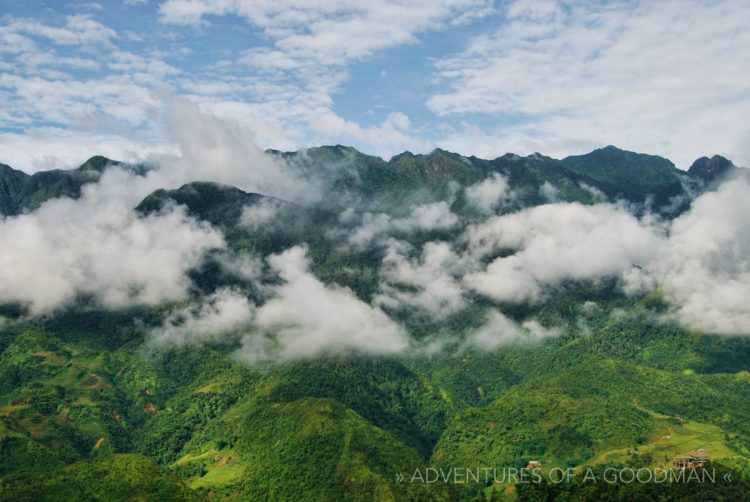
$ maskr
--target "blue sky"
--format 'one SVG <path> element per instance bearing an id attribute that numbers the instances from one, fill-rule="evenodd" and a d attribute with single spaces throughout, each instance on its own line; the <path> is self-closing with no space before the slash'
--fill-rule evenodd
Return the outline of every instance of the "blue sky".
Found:
<path id="1" fill-rule="evenodd" d="M 731 0 L 629 1 L 524 0 L 500 2 L 489 0 L 321 0 L 139 0 L 82 2 L 0 0 L 0 161 L 28 170 L 75 165 L 96 153 L 133 161 L 178 149 L 164 114 L 166 104 L 175 96 L 187 99 L 204 113 L 228 120 L 262 148 L 294 149 L 322 144 L 343 143 L 386 158 L 405 150 L 425 153 L 436 147 L 484 157 L 539 152 L 558 157 L 585 152 L 606 144 L 667 156 L 685 169 L 698 155 L 722 154 L 750 166 L 750 33 L 750 3 Z"/>

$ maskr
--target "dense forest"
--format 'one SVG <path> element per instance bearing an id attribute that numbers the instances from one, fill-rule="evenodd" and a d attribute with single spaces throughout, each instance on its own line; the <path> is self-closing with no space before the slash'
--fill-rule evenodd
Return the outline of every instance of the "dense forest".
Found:
<path id="1" fill-rule="evenodd" d="M 0 295 L 0 500 L 676 500 L 748 500 L 750 485 L 750 340 L 731 316 L 744 311 L 718 295 L 698 313 L 672 279 L 672 251 L 706 208 L 748 186 L 744 172 L 721 157 L 699 159 L 686 173 L 666 159 L 608 147 L 560 161 L 537 154 L 485 160 L 437 150 L 428 155 L 401 154 L 387 161 L 338 146 L 266 154 L 323 194 L 316 202 L 291 200 L 200 180 L 153 190 L 128 208 L 127 225 L 155 225 L 160 255 L 166 258 L 153 283 L 110 248 L 137 246 L 144 233 L 133 231 L 122 242 L 81 236 L 94 246 L 79 262 L 59 261 L 64 270 L 40 270 L 38 275 L 73 282 L 70 293 L 52 296 L 58 283 L 34 285 L 29 293 L 10 274 L 24 259 L 0 253 L 6 284 Z M 95 156 L 77 169 L 26 174 L 0 164 L 0 222 L 10 238 L 24 237 L 10 225 L 34 217 L 39 226 L 71 205 L 85 205 L 112 181 L 138 184 L 159 174 L 158 165 L 128 165 Z M 695 469 L 717 475 L 715 482 L 590 483 L 582 478 L 587 469 L 601 475 L 605 469 L 671 470 L 677 457 L 707 455 Z M 422 473 L 458 469 L 536 469 L 540 482 L 522 483 L 507 478 L 425 481 Z M 185 259 L 184 275 L 167 275 L 181 233 L 166 225 L 177 219 L 210 243 Z M 708 258 L 710 270 L 720 270 L 724 251 L 736 266 L 726 277 L 744 274 L 745 249 L 729 246 Z M 113 269 L 117 296 L 90 283 L 104 277 L 98 268 Z M 181 294 L 156 294 L 171 279 L 180 283 Z M 93 213 L 84 213 L 79 228 L 99 225 Z M 553 483 L 551 473 L 573 472 L 569 482 Z M 105 237 L 119 231 L 116 222 L 107 221 Z"/>

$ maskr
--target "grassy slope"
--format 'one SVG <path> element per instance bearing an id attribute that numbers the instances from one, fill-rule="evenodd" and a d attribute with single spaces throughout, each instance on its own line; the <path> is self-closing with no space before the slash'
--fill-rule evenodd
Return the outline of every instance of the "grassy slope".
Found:
<path id="1" fill-rule="evenodd" d="M 111 348 L 96 336 L 65 330 L 63 338 L 35 329 L 6 332 L 0 337 L 0 440 L 2 476 L 29 470 L 54 471 L 76 460 L 104 458 L 115 452 L 137 452 L 152 458 L 204 495 L 277 493 L 279 497 L 294 497 L 303 482 L 317 498 L 342 496 L 354 499 L 365 493 L 377 493 L 382 499 L 401 498 L 391 466 L 404 459 L 411 465 L 476 465 L 522 465 L 529 459 L 541 459 L 547 465 L 587 465 L 605 462 L 658 465 L 700 446 L 725 463 L 747 469 L 750 386 L 746 360 L 747 344 L 740 340 L 698 336 L 650 321 L 658 302 L 648 298 L 623 301 L 606 295 L 599 299 L 601 306 L 581 317 L 575 291 L 567 289 L 530 312 L 540 319 L 563 324 L 567 318 L 584 320 L 589 329 L 577 334 L 572 324 L 567 334 L 540 344 L 509 347 L 490 354 L 467 352 L 450 356 L 403 361 L 334 359 L 299 362 L 261 372 L 234 364 L 217 351 L 192 349 L 172 351 L 150 359 L 140 355 L 138 340 Z M 445 487 L 433 485 L 431 496 L 443 496 Z M 612 315 L 612 308 L 626 309 L 627 314 Z M 284 472 L 268 479 L 269 472 Z M 653 439 L 669 434 L 670 440 Z M 732 373 L 700 373 L 721 370 Z"/>
<path id="2" fill-rule="evenodd" d="M 167 471 L 161 468 L 151 460 L 141 456 L 129 454 L 117 454 L 94 460 L 80 461 L 63 468 L 47 473 L 26 473 L 0 478 L 0 500 L 10 502 L 75 502 L 91 500 L 106 501 L 136 500 L 141 501 L 190 501 L 203 499 L 199 495 L 191 490 Z"/>
<path id="3" fill-rule="evenodd" d="M 447 495 L 420 485 L 395 484 L 395 477 L 397 472 L 408 472 L 423 463 L 416 451 L 406 447 L 393 436 L 369 424 L 356 413 L 331 399 L 304 398 L 294 402 L 250 408 L 242 423 L 242 432 L 234 451 L 245 468 L 235 487 L 249 500 L 267 495 L 276 500 L 297 500 L 303 496 L 307 500 L 402 500 L 406 497 L 439 500 Z"/>
<path id="4" fill-rule="evenodd" d="M 731 458 L 742 463 L 748 455 L 748 425 L 750 421 L 750 381 L 746 372 L 722 375 L 705 375 L 667 372 L 615 360 L 596 358 L 572 369 L 531 379 L 510 389 L 486 408 L 469 408 L 452 420 L 435 449 L 434 460 L 441 465 L 464 465 L 469 462 L 495 466 L 520 466 L 533 459 L 540 460 L 546 465 L 569 466 L 595 463 L 597 459 L 624 460 L 622 453 L 653 441 L 651 437 L 669 435 L 670 426 L 674 432 L 672 440 L 646 446 L 645 452 L 653 452 L 653 464 L 663 463 L 663 455 L 685 453 L 681 449 L 703 442 L 716 458 Z"/>

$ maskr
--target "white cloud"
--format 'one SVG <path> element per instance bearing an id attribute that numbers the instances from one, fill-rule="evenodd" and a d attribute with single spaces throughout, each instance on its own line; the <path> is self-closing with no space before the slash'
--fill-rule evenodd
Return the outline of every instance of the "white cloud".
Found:
<path id="1" fill-rule="evenodd" d="M 264 199 L 258 203 L 245 207 L 242 212 L 239 224 L 245 228 L 256 229 L 264 226 L 274 221 L 277 216 L 279 208 L 279 204 L 276 200 L 270 199 Z"/>
<path id="2" fill-rule="evenodd" d="M 174 345 L 197 344 L 212 340 L 218 341 L 227 336 L 227 333 L 251 325 L 254 313 L 254 305 L 243 295 L 230 289 L 223 288 L 203 299 L 200 304 L 186 307 L 170 314 L 161 327 L 152 331 L 149 342 L 155 346 L 166 345 Z"/>
<path id="3" fill-rule="evenodd" d="M 430 97 L 428 107 L 440 114 L 493 114 L 517 119 L 499 129 L 483 131 L 493 155 L 511 151 L 523 154 L 541 151 L 554 156 L 568 155 L 592 146 L 616 144 L 630 149 L 665 154 L 684 167 L 705 152 L 721 153 L 743 164 L 750 163 L 741 141 L 748 130 L 745 119 L 750 112 L 750 98 L 746 91 L 747 76 L 750 72 L 750 34 L 746 28 L 750 18 L 750 4 L 726 0 L 651 1 L 643 2 L 626 0 L 621 2 L 525 1 L 510 3 L 506 9 L 506 21 L 493 33 L 474 37 L 462 53 L 436 61 L 436 69 L 441 81 L 452 86 Z M 471 133 L 461 139 L 460 151 L 474 151 Z M 462 127 L 446 131 L 447 142 L 456 143 Z"/>
<path id="4" fill-rule="evenodd" d="M 662 244 L 658 256 L 641 270 L 634 270 L 626 276 L 631 287 L 637 289 L 661 285 L 665 294 L 674 307 L 676 318 L 681 322 L 696 329 L 724 334 L 750 334 L 750 306 L 747 301 L 750 296 L 750 182 L 743 176 L 722 184 L 717 191 L 704 194 L 694 201 L 690 211 L 676 219 L 671 226 L 669 236 Z"/>
<path id="5" fill-rule="evenodd" d="M 454 227 L 458 222 L 457 216 L 451 212 L 449 204 L 444 201 L 437 202 L 413 206 L 411 213 L 408 217 L 397 219 L 393 221 L 394 228 L 403 232 L 423 231 L 446 230 Z"/>
<path id="6" fill-rule="evenodd" d="M 274 44 L 284 56 L 275 59 L 288 69 L 290 59 L 326 65 L 338 65 L 368 56 L 379 50 L 401 44 L 414 42 L 416 34 L 438 27 L 443 23 L 472 12 L 475 18 L 489 14 L 492 2 L 487 0 L 453 0 L 400 2 L 385 0 L 378 2 L 333 0 L 315 4 L 301 0 L 230 0 L 219 2 L 204 0 L 167 0 L 159 6 L 162 20 L 167 23 L 197 25 L 206 22 L 206 16 L 234 14 L 246 18 L 248 22 L 263 29 L 265 34 L 274 40 Z"/>
<path id="7" fill-rule="evenodd" d="M 561 195 L 560 190 L 548 181 L 545 181 L 540 188 L 540 194 L 550 202 L 556 202 L 561 199 Z"/>
<path id="8" fill-rule="evenodd" d="M 160 58 L 152 56 L 142 56 L 131 52 L 119 50 L 112 51 L 109 67 L 118 72 L 125 74 L 142 84 L 147 82 L 159 84 L 167 76 L 180 74 L 181 71 L 165 62 Z"/>
<path id="9" fill-rule="evenodd" d="M 46 313 L 69 304 L 79 295 L 93 294 L 104 307 L 116 308 L 136 304 L 156 305 L 165 301 L 184 299 L 191 283 L 186 272 L 199 264 L 206 250 L 225 246 L 220 233 L 185 216 L 179 208 L 165 214 L 139 218 L 133 211 L 122 193 L 130 188 L 132 175 L 115 170 L 106 174 L 100 184 L 86 185 L 81 200 L 57 199 L 48 202 L 32 213 L 0 220 L 0 232 L 3 236 L 3 245 L 0 249 L 0 267 L 3 271 L 3 279 L 0 283 L 0 303 L 21 302 L 28 305 L 32 314 Z"/>
<path id="10" fill-rule="evenodd" d="M 427 151 L 431 149 L 431 144 L 419 138 L 419 131 L 412 130 L 411 122 L 408 116 L 400 112 L 390 112 L 383 122 L 375 126 L 364 128 L 354 122 L 346 120 L 331 111 L 327 111 L 311 119 L 311 125 L 314 131 L 322 135 L 322 139 L 324 143 L 326 138 L 339 138 L 343 142 L 356 144 L 371 154 L 387 157 L 395 152 L 400 152 L 410 149 L 418 151 Z"/>
<path id="11" fill-rule="evenodd" d="M 349 77 L 347 66 L 389 48 L 416 42 L 419 35 L 430 30 L 443 29 L 454 23 L 466 23 L 489 15 L 493 12 L 491 0 L 453 0 L 402 2 L 387 0 L 378 2 L 334 0 L 316 4 L 298 0 L 269 1 L 231 0 L 220 2 L 197 0 L 168 0 L 160 5 L 161 20 L 170 24 L 199 26 L 210 22 L 210 16 L 238 15 L 262 31 L 270 44 L 245 50 L 239 58 L 223 61 L 216 66 L 222 69 L 244 69 L 255 74 L 253 84 L 264 92 L 245 93 L 245 100 L 257 108 L 267 109 L 267 113 L 255 113 L 253 117 L 274 117 L 284 124 L 285 135 L 276 134 L 272 143 L 262 142 L 277 148 L 293 139 L 297 147 L 333 143 L 355 144 L 360 148 L 378 155 L 389 156 L 404 150 L 428 151 L 434 146 L 432 142 L 422 139 L 423 131 L 414 127 L 404 112 L 392 111 L 380 124 L 364 127 L 335 113 L 332 105 L 335 97 Z M 262 134 L 263 128 L 257 127 L 258 135 Z M 279 93 L 286 96 L 277 100 Z"/>
<path id="12" fill-rule="evenodd" d="M 608 200 L 606 194 L 599 189 L 586 183 L 580 182 L 579 187 L 585 190 L 592 196 L 594 201 L 598 203 L 605 202 Z"/>
<path id="13" fill-rule="evenodd" d="M 391 227 L 391 217 L 384 213 L 365 213 L 362 217 L 362 221 L 360 225 L 354 229 L 349 238 L 349 243 L 359 249 L 363 249 L 372 244 L 375 240 L 380 238 L 390 231 Z"/>
<path id="14" fill-rule="evenodd" d="M 220 232 L 186 217 L 182 208 L 177 208 L 168 213 L 139 218 L 131 209 L 156 188 L 174 188 L 191 181 L 202 180 L 224 182 L 252 191 L 279 194 L 298 201 L 316 197 L 315 186 L 305 183 L 252 144 L 236 124 L 201 114 L 195 106 L 182 99 L 167 99 L 167 129 L 172 132 L 180 153 L 151 156 L 157 166 L 143 177 L 126 174 L 119 170 L 107 171 L 99 183 L 86 185 L 81 200 L 59 199 L 50 201 L 32 213 L 0 220 L 0 229 L 7 238 L 0 252 L 0 266 L 5 271 L 0 289 L 0 302 L 19 301 L 28 303 L 33 314 L 45 313 L 68 304 L 81 294 L 93 294 L 106 308 L 140 303 L 153 304 L 184 298 L 191 283 L 185 272 L 199 264 L 207 250 L 225 246 Z M 255 261 L 236 258 L 222 260 L 224 265 L 236 270 L 240 276 L 251 276 L 258 270 Z M 5 136 L 0 141 L 26 148 L 28 136 Z M 71 155 L 66 146 L 72 136 L 58 138 L 61 155 Z M 53 163 L 49 159 L 28 155 L 32 162 Z"/>
<path id="15" fill-rule="evenodd" d="M 508 181 L 498 173 L 494 173 L 483 181 L 471 186 L 466 189 L 466 195 L 468 204 L 483 213 L 488 214 L 492 213 L 508 194 Z"/>
<path id="16" fill-rule="evenodd" d="M 415 205 L 410 208 L 410 215 L 398 218 L 394 218 L 384 213 L 365 213 L 362 217 L 360 225 L 353 230 L 349 238 L 349 243 L 359 249 L 363 249 L 377 241 L 393 234 L 406 235 L 416 232 L 426 232 L 444 230 L 448 230 L 456 226 L 458 222 L 458 217 L 452 213 L 447 202 L 439 200 L 439 202 Z"/>
<path id="17" fill-rule="evenodd" d="M 585 206 L 578 203 L 559 203 L 539 206 L 493 218 L 468 229 L 467 236 L 470 252 L 479 255 L 506 250 L 516 250 L 513 254 L 495 259 L 482 271 L 467 274 L 464 279 L 467 286 L 496 300 L 516 302 L 537 299 L 543 285 L 555 283 L 563 279 L 594 279 L 604 276 L 616 276 L 628 270 L 635 264 L 642 264 L 654 257 L 659 245 L 659 233 L 652 226 L 644 224 L 624 210 L 612 205 L 604 204 Z"/>
<path id="18" fill-rule="evenodd" d="M 271 299 L 256 310 L 255 325 L 260 332 L 249 333 L 243 340 L 243 346 L 236 354 L 239 359 L 255 364 L 272 358 L 282 360 L 313 357 L 324 354 L 395 354 L 407 349 L 409 341 L 404 331 L 377 307 L 373 307 L 359 300 L 349 289 L 336 286 L 326 286 L 308 270 L 309 264 L 305 249 L 297 246 L 269 258 L 269 264 L 281 277 L 284 283 L 275 290 Z"/>
<path id="19" fill-rule="evenodd" d="M 436 318 L 443 318 L 464 308 L 466 304 L 463 288 L 457 279 L 462 272 L 459 258 L 447 242 L 429 242 L 424 245 L 420 256 L 416 259 L 410 258 L 411 246 L 403 242 L 391 239 L 381 267 L 381 292 L 375 299 L 375 303 L 394 308 L 406 306 L 423 309 Z M 405 290 L 401 287 L 409 285 L 410 289 Z"/>
<path id="20" fill-rule="evenodd" d="M 180 148 L 180 156 L 167 156 L 157 159 L 164 172 L 155 174 L 171 178 L 162 180 L 162 186 L 176 186 L 192 181 L 213 181 L 234 186 L 249 192 L 254 192 L 303 203 L 317 200 L 320 196 L 320 189 L 310 182 L 304 181 L 283 162 L 271 157 L 257 147 L 247 131 L 231 120 L 218 118 L 201 112 L 196 106 L 185 98 L 166 98 L 167 105 L 165 111 L 167 131 Z"/>
<path id="21" fill-rule="evenodd" d="M 25 34 L 30 37 L 42 37 L 60 45 L 80 45 L 109 44 L 117 35 L 114 30 L 95 20 L 88 14 L 67 15 L 64 27 L 49 26 L 32 19 L 23 19 L 9 18 L 8 22 L 0 28 L 0 36 L 7 33 Z"/>
<path id="22" fill-rule="evenodd" d="M 238 187 L 246 191 L 272 195 L 302 203 L 314 201 L 320 197 L 320 189 L 312 182 L 304 181 L 284 163 L 269 156 L 255 145 L 251 133 L 231 119 L 222 119 L 202 112 L 197 106 L 186 99 L 166 96 L 149 97 L 162 108 L 163 121 L 157 126 L 163 133 L 162 139 L 156 141 L 148 139 L 143 135 L 124 136 L 115 134 L 78 132 L 55 128 L 31 129 L 24 134 L 0 133 L 0 144 L 4 149 L 5 154 L 1 162 L 32 172 L 43 169 L 76 167 L 93 154 L 102 154 L 111 158 L 133 162 L 149 162 L 161 166 L 158 170 L 150 172 L 145 181 L 138 180 L 134 193 L 142 197 L 159 188 L 176 188 L 191 181 L 212 181 Z"/>
<path id="23" fill-rule="evenodd" d="M 491 310 L 487 315 L 485 323 L 479 328 L 471 332 L 467 338 L 465 346 L 470 347 L 475 347 L 482 350 L 493 351 L 503 346 L 524 342 L 532 342 L 559 335 L 559 330 L 546 328 L 533 319 L 520 324 L 496 310 Z"/>
<path id="24" fill-rule="evenodd" d="M 9 74 L 0 74 L 0 89 L 7 89 L 10 93 L 5 107 L 0 112 L 0 116 L 6 123 L 26 126 L 35 121 L 64 125 L 66 128 L 91 129 L 97 126 L 104 128 L 108 125 L 124 125 L 130 128 L 141 126 L 148 126 L 153 119 L 160 103 L 149 89 L 127 77 L 110 76 L 88 81 L 75 80 L 62 76 L 58 78 L 47 78 L 40 76 L 25 76 Z"/>
<path id="25" fill-rule="evenodd" d="M 7 164 L 30 173 L 42 170 L 77 167 L 94 154 L 100 154 L 109 158 L 137 163 L 157 155 L 176 154 L 176 147 L 166 143 L 140 137 L 129 138 L 121 135 L 85 132 L 58 128 L 29 128 L 22 134 L 11 132 L 0 133 L 0 149 L 3 153 L 0 162 Z"/>
<path id="26" fill-rule="evenodd" d="M 334 285 L 325 285 L 309 271 L 309 261 L 304 247 L 296 246 L 268 258 L 268 264 L 281 278 L 282 284 L 265 284 L 263 288 L 269 298 L 262 305 L 256 305 L 238 291 L 223 288 L 192 305 L 178 309 L 167 317 L 162 326 L 150 333 L 150 348 L 155 349 L 165 345 L 201 344 L 214 341 L 241 340 L 241 347 L 232 354 L 239 360 L 254 366 L 325 355 L 374 354 L 378 355 L 405 353 L 410 346 L 410 339 L 403 329 L 378 308 L 359 300 L 351 290 Z M 256 261 L 251 258 L 251 275 L 257 274 Z"/>

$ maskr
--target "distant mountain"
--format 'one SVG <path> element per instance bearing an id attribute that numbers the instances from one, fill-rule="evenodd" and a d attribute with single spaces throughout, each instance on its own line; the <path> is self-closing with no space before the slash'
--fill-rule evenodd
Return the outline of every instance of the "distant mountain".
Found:
<path id="1" fill-rule="evenodd" d="M 522 468 L 536 460 L 546 474 L 555 469 L 597 467 L 668 468 L 675 457 L 703 448 L 717 468 L 750 472 L 750 337 L 721 336 L 679 325 L 662 290 L 625 293 L 620 273 L 539 282 L 539 297 L 502 302 L 464 287 L 465 277 L 500 258 L 517 258 L 521 268 L 532 245 L 510 243 L 474 259 L 467 236 L 476 223 L 496 223 L 494 215 L 555 201 L 598 202 L 624 200 L 634 213 L 655 210 L 670 217 L 680 213 L 701 190 L 710 190 L 735 167 L 723 157 L 700 158 L 684 173 L 666 159 L 608 147 L 561 160 L 538 154 L 481 159 L 439 149 L 424 155 L 405 152 L 387 161 L 344 146 L 326 146 L 291 152 L 269 152 L 322 193 L 321 201 L 309 206 L 212 182 L 198 181 L 154 190 L 133 209 L 144 220 L 176 209 L 193 218 L 187 225 L 212 225 L 227 245 L 210 249 L 186 273 L 190 280 L 186 298 L 114 308 L 84 290 L 53 313 L 35 316 L 22 304 L 0 305 L 0 500 L 519 500 L 559 500 L 554 496 L 523 495 L 539 486 L 489 479 L 469 480 L 467 468 Z M 79 197 L 86 183 L 95 182 L 114 165 L 145 174 L 145 169 L 94 156 L 77 169 L 27 174 L 0 164 L 0 210 L 3 216 L 23 213 L 54 197 Z M 315 342 L 376 336 L 367 319 L 376 308 L 409 336 L 410 348 L 396 356 L 315 350 Z M 304 357 L 249 364 L 258 351 L 271 354 L 288 339 Z M 705 482 L 706 499 L 740 500 L 746 479 L 731 487 Z M 270 255 L 303 245 L 305 262 L 281 272 Z M 685 500 L 671 495 L 685 486 L 667 483 L 655 487 L 638 483 L 638 490 L 659 489 L 663 500 Z M 604 484 L 570 496 L 567 500 L 606 500 Z M 534 231 L 514 215 L 512 227 L 494 227 L 493 233 Z M 619 483 L 617 500 L 632 500 L 633 484 Z M 81 261 L 96 259 L 96 241 L 88 238 Z M 554 236 L 544 243 L 551 257 L 566 243 Z M 462 477 L 425 483 L 414 475 L 453 477 L 456 467 Z M 488 209 L 472 203 L 488 194 L 488 199 L 507 198 Z M 84 268 L 61 262 L 62 272 L 87 276 Z M 108 252 L 104 264 L 117 276 L 119 263 Z M 279 312 L 280 323 L 260 322 L 270 312 Z M 484 333 L 497 337 L 499 345 L 479 343 Z M 572 490 L 573 483 L 548 490 Z M 507 322 L 489 322 L 495 313 Z"/>
<path id="2" fill-rule="evenodd" d="M 634 202 L 643 202 L 651 195 L 654 199 L 654 207 L 659 207 L 669 204 L 671 198 L 684 195 L 685 172 L 678 170 L 670 160 L 661 157 L 625 151 L 613 146 L 608 146 L 584 155 L 570 156 L 562 159 L 561 164 L 572 171 L 593 180 L 593 184 L 611 198 L 621 198 Z"/>
<path id="3" fill-rule="evenodd" d="M 699 178 L 709 183 L 721 178 L 726 174 L 737 168 L 732 162 L 721 156 L 715 155 L 710 158 L 704 156 L 696 160 L 687 171 L 688 175 Z"/>
<path id="4" fill-rule="evenodd" d="M 144 165 L 130 165 L 101 156 L 94 156 L 76 169 L 68 170 L 57 170 L 42 171 L 29 175 L 0 163 L 0 215 L 14 215 L 34 210 L 47 200 L 62 197 L 76 198 L 80 197 L 83 185 L 98 181 L 103 173 L 107 168 L 115 166 L 128 169 L 139 175 L 144 174 L 149 168 Z"/>
<path id="5" fill-rule="evenodd" d="M 259 194 L 245 192 L 237 188 L 210 182 L 194 182 L 183 185 L 179 189 L 171 190 L 159 189 L 148 196 L 136 207 L 137 211 L 143 214 L 148 214 L 162 210 L 171 203 L 187 206 L 190 214 L 216 225 L 222 225 L 235 226 L 239 221 L 244 207 L 260 203 L 265 197 Z"/>
<path id="6" fill-rule="evenodd" d="M 355 202 L 364 202 L 369 209 L 382 209 L 399 202 L 414 201 L 415 197 L 422 197 L 419 202 L 444 199 L 451 193 L 451 186 L 467 186 L 482 181 L 494 173 L 503 175 L 516 195 L 516 203 L 522 207 L 550 202 L 548 193 L 556 193 L 558 200 L 592 203 L 602 195 L 609 201 L 623 199 L 636 204 L 651 203 L 651 208 L 667 214 L 678 212 L 686 206 L 675 204 L 675 198 L 688 199 L 700 189 L 698 178 L 678 169 L 671 161 L 662 157 L 631 152 L 610 146 L 586 154 L 558 160 L 537 153 L 524 157 L 510 153 L 491 160 L 465 156 L 439 149 L 424 155 L 407 152 L 394 156 L 388 161 L 361 153 L 354 148 L 338 145 L 312 148 L 295 152 L 269 152 L 301 168 L 304 173 L 323 173 L 329 193 L 337 195 L 337 200 L 327 200 L 328 207 L 335 209 L 337 204 L 346 207 Z"/>
<path id="7" fill-rule="evenodd" d="M 12 169 L 9 165 L 0 164 L 0 214 L 5 215 L 12 215 L 17 213 L 17 199 L 22 190 L 28 175 L 20 171 Z"/>
<path id="8" fill-rule="evenodd" d="M 692 197 L 734 167 L 731 161 L 719 156 L 698 158 L 687 172 L 677 169 L 671 161 L 662 157 L 631 152 L 610 146 L 585 154 L 557 160 L 537 153 L 524 157 L 510 153 L 491 160 L 469 157 L 439 149 L 427 154 L 401 153 L 386 161 L 379 157 L 367 155 L 351 147 L 338 145 L 310 148 L 292 152 L 269 150 L 269 154 L 284 161 L 302 177 L 322 186 L 325 196 L 317 205 L 318 209 L 337 213 L 353 206 L 364 211 L 378 211 L 396 215 L 407 212 L 411 205 L 441 200 L 450 200 L 456 203 L 455 210 L 461 211 L 462 198 L 454 199 L 458 189 L 478 183 L 495 174 L 503 175 L 514 194 L 509 210 L 541 204 L 554 200 L 592 203 L 604 199 L 611 201 L 622 199 L 642 207 L 649 203 L 649 208 L 670 216 L 684 210 Z M 97 181 L 108 167 L 117 166 L 142 175 L 150 168 L 144 165 L 130 165 L 96 155 L 76 169 L 43 171 L 29 175 L 0 163 L 0 215 L 13 215 L 33 210 L 46 200 L 59 197 L 79 198 L 83 184 Z M 201 214 L 201 218 L 214 222 L 237 218 L 239 209 L 232 207 L 234 203 L 248 204 L 258 200 L 256 195 L 246 200 L 238 194 L 192 185 L 193 193 L 182 187 L 180 192 L 163 190 L 144 203 L 153 204 L 165 197 L 184 203 Z"/>

